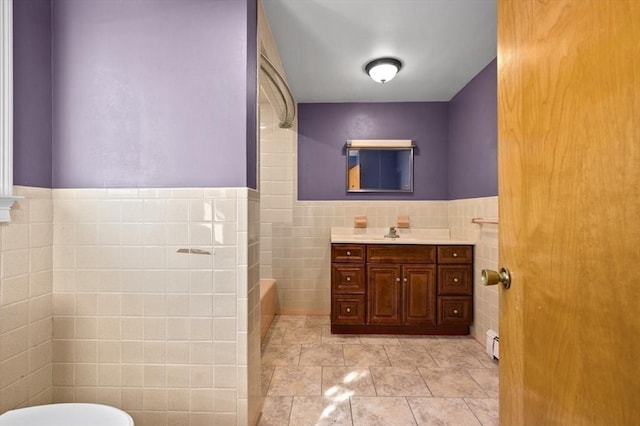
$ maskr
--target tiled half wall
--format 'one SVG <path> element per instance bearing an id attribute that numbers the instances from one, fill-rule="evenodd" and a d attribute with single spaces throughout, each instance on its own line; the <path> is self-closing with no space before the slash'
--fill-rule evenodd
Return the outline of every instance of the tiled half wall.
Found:
<path id="1" fill-rule="evenodd" d="M 0 224 L 0 413 L 17 406 L 36 405 L 50 402 L 52 398 L 52 204 L 51 189 L 15 187 L 14 194 L 25 198 L 17 202 L 11 210 L 12 222 Z"/>
<path id="2" fill-rule="evenodd" d="M 260 409 L 260 330 L 258 270 L 259 198 L 257 192 L 246 188 L 210 189 L 74 189 L 54 190 L 16 186 L 13 192 L 24 197 L 11 210 L 12 222 L 0 224 L 0 413 L 18 407 L 58 402 L 97 402 L 121 407 L 132 414 L 137 425 L 253 425 Z M 213 256 L 176 253 L 179 248 L 195 248 L 213 252 Z"/>
<path id="3" fill-rule="evenodd" d="M 259 314 L 258 261 L 259 197 L 255 191 L 244 188 L 213 188 L 205 189 L 53 189 L 53 401 L 99 402 L 123 408 L 133 416 L 137 425 L 225 425 L 248 424 L 259 412 Z M 214 254 L 177 253 L 182 248 L 197 249 Z"/>

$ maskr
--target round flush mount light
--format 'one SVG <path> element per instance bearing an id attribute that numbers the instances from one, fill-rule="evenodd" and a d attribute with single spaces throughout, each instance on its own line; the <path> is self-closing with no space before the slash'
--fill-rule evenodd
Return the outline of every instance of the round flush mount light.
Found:
<path id="1" fill-rule="evenodd" d="M 402 67 L 402 63 L 397 59 L 389 57 L 384 57 L 373 60 L 366 64 L 365 69 L 366 73 L 375 81 L 381 83 L 387 82 L 393 79 Z"/>

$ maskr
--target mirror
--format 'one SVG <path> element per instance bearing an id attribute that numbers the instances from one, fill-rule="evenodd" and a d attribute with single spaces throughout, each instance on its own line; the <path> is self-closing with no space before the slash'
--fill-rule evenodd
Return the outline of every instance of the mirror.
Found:
<path id="1" fill-rule="evenodd" d="M 347 145 L 347 192 L 413 192 L 413 147 L 410 141 L 370 141 L 362 143 L 355 141 L 350 141 Z"/>

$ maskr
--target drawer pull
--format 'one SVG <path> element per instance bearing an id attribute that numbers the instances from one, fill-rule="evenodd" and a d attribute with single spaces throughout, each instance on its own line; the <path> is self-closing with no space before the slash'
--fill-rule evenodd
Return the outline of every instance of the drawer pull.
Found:
<path id="1" fill-rule="evenodd" d="M 452 255 L 452 257 L 457 257 L 458 255 L 455 251 Z"/>
<path id="2" fill-rule="evenodd" d="M 346 253 L 347 256 L 350 256 L 351 254 L 350 250 L 349 252 L 348 250 Z"/>
<path id="3" fill-rule="evenodd" d="M 459 282 L 458 281 L 458 278 L 454 278 L 453 281 L 455 283 Z"/>
<path id="4" fill-rule="evenodd" d="M 454 309 L 453 312 L 454 314 L 458 314 L 458 310 L 456 309 Z"/>
<path id="5" fill-rule="evenodd" d="M 347 313 L 350 313 L 351 312 L 351 308 L 347 307 L 346 310 Z"/>
<path id="6" fill-rule="evenodd" d="M 346 281 L 349 282 L 351 281 L 351 277 L 346 277 Z"/>

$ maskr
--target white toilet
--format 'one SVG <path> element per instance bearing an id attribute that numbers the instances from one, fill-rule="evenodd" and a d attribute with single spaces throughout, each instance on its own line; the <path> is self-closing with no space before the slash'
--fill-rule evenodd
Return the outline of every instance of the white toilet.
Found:
<path id="1" fill-rule="evenodd" d="M 120 426 L 134 426 L 134 422 L 130 415 L 120 409 L 106 405 L 85 403 L 61 403 L 36 406 L 12 410 L 0 415 L 0 426 Z"/>

